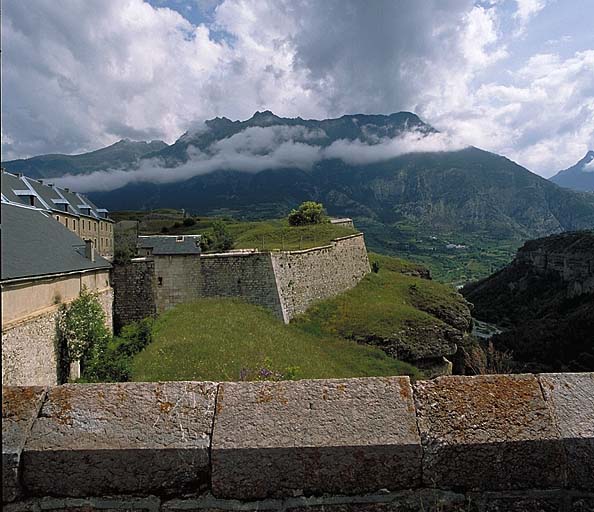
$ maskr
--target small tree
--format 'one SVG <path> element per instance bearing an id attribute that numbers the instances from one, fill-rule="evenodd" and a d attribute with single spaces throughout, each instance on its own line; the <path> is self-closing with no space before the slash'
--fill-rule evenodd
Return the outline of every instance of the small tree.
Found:
<path id="1" fill-rule="evenodd" d="M 188 217 L 183 220 L 183 225 L 186 227 L 190 227 L 195 225 L 196 223 L 195 219 L 190 217 Z"/>
<path id="2" fill-rule="evenodd" d="M 329 221 L 325 210 L 322 204 L 311 201 L 305 201 L 299 206 L 297 210 L 293 209 L 288 216 L 289 225 L 294 226 L 298 226 L 324 223 Z"/>
<path id="3" fill-rule="evenodd" d="M 233 237 L 229 231 L 226 225 L 223 221 L 217 220 L 212 224 L 212 234 L 204 234 L 201 238 L 201 249 L 205 251 L 226 251 L 232 249 L 234 246 L 235 242 Z"/>
<path id="4" fill-rule="evenodd" d="M 81 372 L 93 361 L 97 360 L 106 347 L 111 335 L 105 324 L 105 314 L 96 294 L 90 292 L 84 286 L 79 297 L 68 306 L 64 305 L 60 308 L 57 329 L 58 342 L 62 348 L 61 352 L 65 360 L 61 364 L 69 364 L 80 360 Z"/>

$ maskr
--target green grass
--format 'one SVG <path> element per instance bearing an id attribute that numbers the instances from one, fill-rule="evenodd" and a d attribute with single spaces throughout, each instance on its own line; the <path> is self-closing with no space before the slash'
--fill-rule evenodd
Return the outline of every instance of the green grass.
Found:
<path id="1" fill-rule="evenodd" d="M 238 380 L 247 373 L 252 379 L 262 367 L 290 378 L 328 378 L 399 375 L 407 374 L 415 378 L 420 376 L 418 370 L 409 364 L 391 358 L 379 349 L 331 336 L 318 336 L 294 325 L 285 325 L 264 309 L 232 299 L 202 299 L 196 302 L 178 306 L 160 316 L 155 325 L 153 342 L 134 358 L 132 371 L 133 381 L 186 380 L 202 380 L 229 381 Z"/>
<path id="2" fill-rule="evenodd" d="M 276 220 L 241 222 L 228 220 L 224 221 L 235 242 L 235 248 L 240 249 L 281 250 L 293 250 L 306 249 L 329 244 L 333 239 L 357 233 L 357 230 L 328 223 L 305 226 L 289 226 L 287 220 Z M 170 233 L 199 234 L 208 233 L 216 219 L 210 218 L 200 218 L 194 226 L 173 229 Z"/>
<path id="3" fill-rule="evenodd" d="M 235 240 L 235 249 L 284 250 L 293 250 L 306 249 L 323 245 L 329 244 L 333 239 L 357 233 L 358 230 L 328 223 L 305 226 L 289 226 L 286 219 L 278 219 L 255 221 L 239 221 L 234 219 L 222 217 L 193 217 L 195 224 L 191 226 L 182 226 L 183 217 L 181 211 L 171 210 L 160 210 L 151 212 L 143 212 L 129 211 L 115 212 L 112 216 L 116 221 L 123 220 L 140 220 L 140 234 L 144 235 L 153 234 L 160 234 L 163 227 L 168 229 L 167 234 L 205 234 L 211 232 L 213 223 L 218 220 L 223 221 Z M 179 227 L 173 227 L 177 223 Z"/>
<path id="4" fill-rule="evenodd" d="M 371 273 L 362 280 L 358 286 L 336 297 L 313 305 L 306 313 L 295 319 L 295 325 L 312 334 L 336 336 L 346 339 L 374 343 L 397 339 L 401 340 L 410 354 L 420 353 L 434 340 L 427 340 L 427 332 L 436 332 L 436 337 L 448 327 L 442 318 L 454 318 L 465 314 L 466 308 L 463 301 L 453 288 L 433 281 L 405 275 L 385 269 L 387 259 L 383 258 L 384 268 L 380 267 L 379 274 Z"/>

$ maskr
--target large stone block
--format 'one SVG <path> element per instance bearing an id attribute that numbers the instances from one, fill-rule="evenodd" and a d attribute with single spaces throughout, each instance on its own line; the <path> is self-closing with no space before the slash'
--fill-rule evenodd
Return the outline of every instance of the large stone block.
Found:
<path id="1" fill-rule="evenodd" d="M 574 488 L 581 488 L 594 491 L 594 373 L 586 373 L 574 374 L 566 373 L 564 374 L 545 374 L 539 376 L 544 394 L 560 432 L 567 455 L 568 462 L 567 469 L 567 486 Z"/>
<path id="2" fill-rule="evenodd" d="M 248 499 L 329 493 L 352 494 L 371 492 L 382 488 L 395 489 L 411 488 L 420 483 L 422 455 L 410 385 L 408 377 L 320 380 L 320 381 L 228 383 L 221 384 L 218 397 L 212 449 L 212 490 L 216 497 Z"/>
<path id="3" fill-rule="evenodd" d="M 198 491 L 207 487 L 209 479 L 209 449 L 217 384 L 193 382 L 169 382 L 161 383 L 90 384 L 65 385 L 51 389 L 23 452 L 23 482 L 30 494 L 38 496 L 98 496 L 114 494 L 179 494 Z"/>
<path id="4" fill-rule="evenodd" d="M 3 502 L 14 501 L 20 494 L 20 463 L 22 451 L 31 428 L 40 411 L 46 392 L 46 388 L 40 387 L 15 387 L 4 386 L 2 390 L 2 490 Z"/>
<path id="5" fill-rule="evenodd" d="M 562 487 L 564 478 L 565 454 L 551 414 L 545 402 L 537 379 L 532 375 L 490 375 L 471 377 L 443 377 L 430 381 L 422 381 L 415 384 L 418 423 L 424 450 L 423 465 L 424 485 L 459 490 L 494 490 Z"/>

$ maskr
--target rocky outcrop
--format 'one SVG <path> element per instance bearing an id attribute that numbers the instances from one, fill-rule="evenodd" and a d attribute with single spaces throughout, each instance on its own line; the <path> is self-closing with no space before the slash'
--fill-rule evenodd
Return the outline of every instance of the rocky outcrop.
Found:
<path id="1" fill-rule="evenodd" d="M 465 286 L 460 292 L 474 305 L 473 315 L 480 320 L 498 324 L 507 330 L 492 337 L 493 342 L 502 349 L 511 350 L 521 369 L 528 369 L 536 371 L 561 370 L 584 370 L 594 368 L 594 340 L 592 336 L 594 321 L 594 230 L 559 234 L 526 242 L 510 265 L 482 281 Z"/>

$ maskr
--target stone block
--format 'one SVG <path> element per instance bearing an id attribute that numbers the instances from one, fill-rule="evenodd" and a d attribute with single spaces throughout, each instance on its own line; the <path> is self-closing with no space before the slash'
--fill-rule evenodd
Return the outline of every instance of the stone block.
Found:
<path id="1" fill-rule="evenodd" d="M 579 488 L 594 491 L 594 373 L 543 374 L 539 376 L 544 395 L 560 432 L 567 456 L 567 485 L 571 488 Z"/>
<path id="2" fill-rule="evenodd" d="M 376 491 L 383 488 L 392 489 L 411 488 L 420 483 L 422 455 L 410 385 L 407 377 L 336 380 L 312 380 L 278 382 L 222 383 L 219 391 L 212 449 L 212 488 L 214 496 L 224 498 L 249 499 L 330 493 L 355 494 Z"/>
<path id="3" fill-rule="evenodd" d="M 23 450 L 23 482 L 30 494 L 36 496 L 101 496 L 116 494 L 135 494 L 143 496 L 153 493 L 166 495 L 200 491 L 209 485 L 209 449 L 217 384 L 194 382 L 169 382 L 165 383 L 78 384 L 52 388 Z"/>
<path id="4" fill-rule="evenodd" d="M 560 438 L 551 414 L 545 402 L 537 378 L 532 375 L 486 375 L 473 377 L 453 376 L 418 382 L 414 386 L 418 423 L 424 450 L 423 465 L 423 481 L 426 486 L 460 490 L 495 490 L 563 487 L 565 456 Z"/>
<path id="5" fill-rule="evenodd" d="M 13 501 L 22 494 L 19 484 L 20 478 L 20 465 L 21 455 L 31 428 L 40 411 L 47 389 L 43 387 L 31 387 L 3 386 L 2 391 L 2 488 L 3 503 Z"/>

